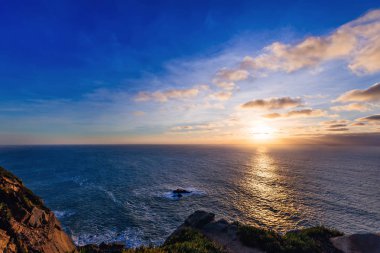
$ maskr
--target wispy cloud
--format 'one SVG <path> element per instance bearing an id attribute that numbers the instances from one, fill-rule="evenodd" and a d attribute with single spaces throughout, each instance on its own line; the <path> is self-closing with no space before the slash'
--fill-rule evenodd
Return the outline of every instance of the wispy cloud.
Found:
<path id="1" fill-rule="evenodd" d="M 231 70 L 227 69 L 223 68 L 225 69 L 220 69 L 216 74 L 214 80 L 213 78 L 213 83 L 223 89 L 230 90 L 234 89 L 236 81 L 240 81 L 245 80 L 249 77 L 249 75 L 248 71 L 239 69 L 235 70 Z"/>
<path id="2" fill-rule="evenodd" d="M 370 107 L 367 105 L 362 104 L 358 103 L 350 103 L 350 104 L 338 106 L 335 106 L 331 107 L 331 110 L 336 111 L 357 111 L 364 112 L 370 110 Z"/>
<path id="3" fill-rule="evenodd" d="M 296 110 L 290 111 L 286 113 L 280 114 L 282 113 L 272 113 L 263 115 L 264 118 L 274 119 L 277 118 L 288 118 L 292 117 L 293 118 L 312 117 L 323 117 L 328 116 L 327 112 L 324 111 L 319 109 L 305 109 L 301 110 Z"/>
<path id="4" fill-rule="evenodd" d="M 136 95 L 135 100 L 139 102 L 144 101 L 148 101 L 152 100 L 160 102 L 166 102 L 171 99 L 182 99 L 195 97 L 199 94 L 200 90 L 197 86 L 189 89 L 172 89 L 164 91 L 146 92 L 140 92 Z"/>
<path id="5" fill-rule="evenodd" d="M 270 110 L 279 109 L 283 109 L 296 107 L 303 106 L 303 102 L 301 98 L 281 97 L 283 98 L 278 98 L 260 99 L 252 100 L 241 105 L 240 107 L 244 109 L 265 109 Z"/>
<path id="6" fill-rule="evenodd" d="M 353 90 L 351 90 L 343 94 L 336 99 L 335 102 L 372 102 L 379 101 L 380 103 L 380 83 L 377 83 L 364 90 L 357 89 Z"/>
<path id="7" fill-rule="evenodd" d="M 380 123 L 380 114 L 376 114 L 376 115 L 367 116 L 362 118 L 356 119 L 359 121 L 369 122 L 373 122 Z"/>
<path id="8" fill-rule="evenodd" d="M 303 68 L 314 67 L 325 61 L 337 59 L 345 59 L 348 63 L 348 67 L 355 73 L 359 74 L 372 73 L 380 71 L 380 10 L 373 10 L 361 17 L 340 27 L 330 35 L 319 37 L 309 37 L 297 44 L 284 44 L 280 42 L 276 42 L 264 48 L 264 52 L 256 57 L 246 56 L 241 64 L 243 68 L 256 70 L 257 71 L 263 70 L 274 71 L 284 71 L 289 73 Z"/>
<path id="9" fill-rule="evenodd" d="M 232 92 L 230 91 L 221 91 L 223 92 L 218 92 L 210 94 L 209 97 L 209 98 L 213 100 L 217 100 L 224 101 L 230 99 L 232 95 Z"/>

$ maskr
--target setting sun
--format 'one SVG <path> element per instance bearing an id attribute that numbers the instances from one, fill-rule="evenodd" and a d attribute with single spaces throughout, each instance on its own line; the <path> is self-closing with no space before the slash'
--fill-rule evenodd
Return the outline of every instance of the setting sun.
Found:
<path id="1" fill-rule="evenodd" d="M 261 123 L 254 125 L 250 130 L 250 135 L 256 140 L 264 141 L 273 139 L 275 136 L 276 129 L 273 128 L 263 123 Z"/>

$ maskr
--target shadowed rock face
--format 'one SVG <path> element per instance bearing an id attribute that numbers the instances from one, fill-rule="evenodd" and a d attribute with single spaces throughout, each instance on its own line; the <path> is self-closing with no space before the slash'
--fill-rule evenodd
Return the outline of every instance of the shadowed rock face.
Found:
<path id="1" fill-rule="evenodd" d="M 44 205 L 41 199 L 36 196 L 27 188 L 23 184 L 20 179 L 4 169 L 0 167 L 0 252 L 34 252 L 57 253 L 75 252 L 76 248 L 72 241 L 62 229 L 60 224 L 53 212 Z"/>
<path id="2" fill-rule="evenodd" d="M 339 249 L 345 253 L 380 253 L 380 233 L 374 234 L 370 234 L 366 233 L 368 234 L 356 234 L 337 237 L 331 239 L 332 242 L 335 247 Z"/>

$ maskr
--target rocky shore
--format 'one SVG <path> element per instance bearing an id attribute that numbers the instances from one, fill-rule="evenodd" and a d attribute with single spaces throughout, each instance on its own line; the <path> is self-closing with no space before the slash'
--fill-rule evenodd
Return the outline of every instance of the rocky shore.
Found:
<path id="1" fill-rule="evenodd" d="M 316 252 L 336 253 L 340 252 L 353 253 L 380 253 L 380 234 L 364 234 L 344 235 L 338 231 L 320 226 L 286 233 L 285 235 L 280 235 L 272 231 L 246 225 L 235 222 L 231 223 L 224 220 L 215 220 L 215 214 L 203 211 L 197 211 L 190 215 L 167 239 L 163 245 L 156 247 L 143 247 L 135 249 L 126 249 L 122 244 L 105 244 L 76 247 L 70 238 L 63 230 L 54 213 L 45 206 L 42 200 L 25 187 L 20 179 L 4 169 L 0 167 L 0 252 L 10 253 L 27 252 L 62 253 L 73 252 L 90 253 L 94 252 L 99 253 L 113 252 L 138 253 L 238 253 L 282 252 L 287 253 Z M 176 192 L 176 194 L 186 194 L 186 192 Z"/>

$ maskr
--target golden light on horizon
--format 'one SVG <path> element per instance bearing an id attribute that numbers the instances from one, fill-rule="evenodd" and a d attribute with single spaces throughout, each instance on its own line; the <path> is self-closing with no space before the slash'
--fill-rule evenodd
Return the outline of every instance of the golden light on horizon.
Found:
<path id="1" fill-rule="evenodd" d="M 252 137 L 254 139 L 257 141 L 269 141 L 274 139 L 275 137 L 275 135 L 276 129 L 262 122 L 261 122 L 253 125 L 251 129 L 250 127 L 249 133 Z"/>

